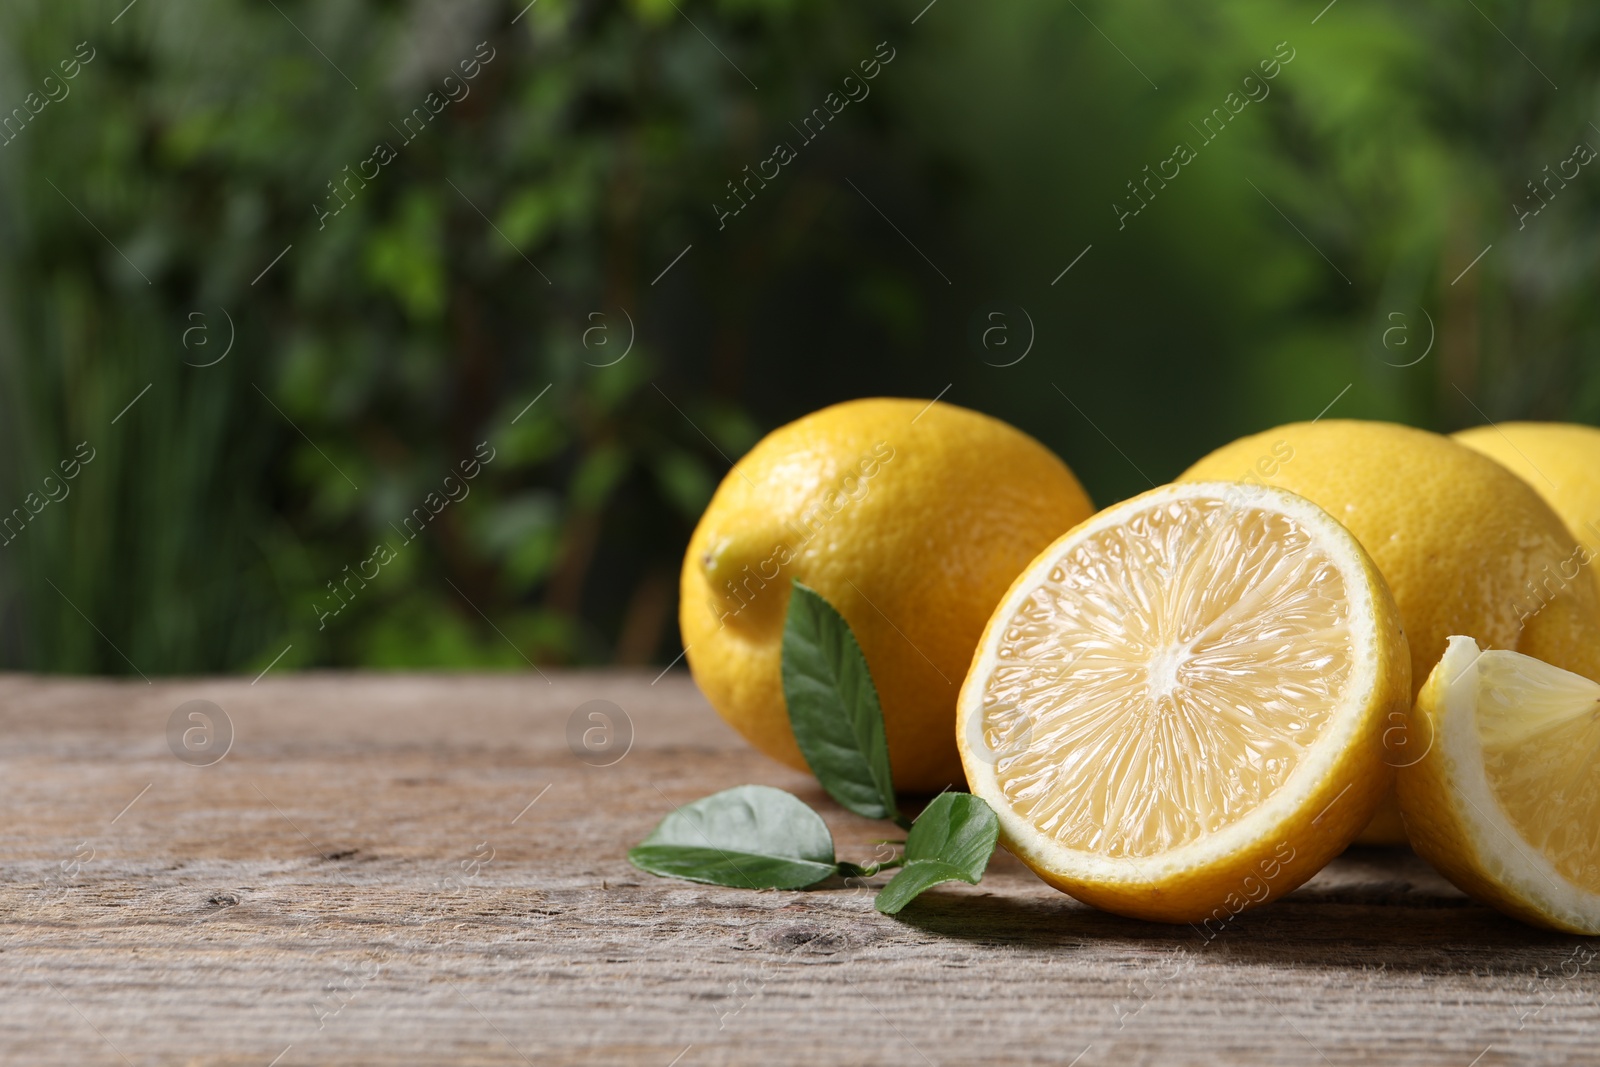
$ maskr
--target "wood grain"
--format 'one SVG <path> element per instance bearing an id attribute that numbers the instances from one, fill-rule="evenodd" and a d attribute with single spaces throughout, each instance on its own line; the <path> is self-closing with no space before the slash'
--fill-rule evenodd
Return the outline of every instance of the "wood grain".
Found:
<path id="1" fill-rule="evenodd" d="M 754 754 L 713 715 L 686 676 L 606 673 L 517 676 L 314 675 L 152 684 L 0 676 L 0 781 L 6 814 L 0 894 L 0 1058 L 4 1064 L 619 1064 L 688 1067 L 715 1064 L 1423 1064 L 1455 1067 L 1596 1062 L 1600 1022 L 1600 944 L 1525 928 L 1467 900 L 1407 852 L 1353 851 L 1278 904 L 1240 917 L 1219 937 L 1099 914 L 1051 890 L 1002 853 L 981 885 L 939 887 L 892 920 L 873 911 L 870 890 L 842 884 L 802 893 L 722 890 L 657 879 L 632 869 L 623 855 L 672 806 L 745 781 L 790 788 L 824 813 L 846 859 L 869 860 L 881 826 L 843 812 L 806 778 Z M 190 767 L 168 750 L 167 720 L 190 699 L 213 700 L 234 724 L 233 749 L 215 766 Z M 611 700 L 633 721 L 633 748 L 612 767 L 589 766 L 568 747 L 568 720 L 582 703 Z"/>

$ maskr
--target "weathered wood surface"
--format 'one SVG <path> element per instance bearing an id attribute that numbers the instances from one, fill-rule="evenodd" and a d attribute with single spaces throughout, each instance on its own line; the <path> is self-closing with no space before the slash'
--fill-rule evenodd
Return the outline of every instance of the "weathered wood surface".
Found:
<path id="1" fill-rule="evenodd" d="M 1003 853 L 982 885 L 936 888 L 894 920 L 877 914 L 862 888 L 757 893 L 672 883 L 636 872 L 623 855 L 673 805 L 746 781 L 790 788 L 825 813 L 846 858 L 868 860 L 879 826 L 843 812 L 806 779 L 752 752 L 716 718 L 684 675 L 477 676 L 309 676 L 148 684 L 1 677 L 0 1063 L 11 1064 L 634 1064 L 657 1067 L 721 1064 L 1411 1064 L 1596 1063 L 1600 1057 L 1600 944 L 1528 929 L 1469 902 L 1407 852 L 1351 853 L 1279 904 L 1240 917 L 1218 938 L 1096 913 L 1051 890 Z M 189 767 L 168 750 L 167 719 L 179 704 L 198 697 L 216 702 L 235 726 L 233 749 L 215 766 Z M 615 701 L 635 725 L 633 750 L 613 767 L 586 766 L 568 747 L 568 716 L 591 698 Z"/>

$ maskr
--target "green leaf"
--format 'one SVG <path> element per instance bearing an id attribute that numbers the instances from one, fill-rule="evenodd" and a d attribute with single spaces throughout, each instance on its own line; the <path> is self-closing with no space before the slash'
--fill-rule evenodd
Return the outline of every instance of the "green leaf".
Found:
<path id="1" fill-rule="evenodd" d="M 716 483 L 701 460 L 685 450 L 672 448 L 658 454 L 653 463 L 657 481 L 664 495 L 690 523 L 696 522 L 706 507 L 715 489 Z"/>
<path id="2" fill-rule="evenodd" d="M 584 456 L 572 479 L 569 497 L 575 506 L 583 509 L 598 510 L 628 470 L 631 460 L 625 449 L 613 443 L 605 443 L 597 446 Z"/>
<path id="3" fill-rule="evenodd" d="M 686 805 L 666 817 L 644 841 L 628 853 L 629 862 L 650 873 L 705 883 L 742 888 L 801 888 L 819 882 L 837 872 L 831 835 L 820 816 L 792 794 L 767 786 L 747 785 L 723 791 Z"/>
<path id="4" fill-rule="evenodd" d="M 895 914 L 926 889 L 946 881 L 959 880 L 975 884 L 981 879 L 998 840 L 998 822 L 992 809 L 980 798 L 967 794 L 945 793 L 934 799 L 917 819 L 908 835 L 903 867 L 875 898 L 875 908 L 886 914 Z"/>
<path id="5" fill-rule="evenodd" d="M 440 250 L 443 246 L 441 210 L 435 196 L 414 188 L 404 197 L 397 218 L 387 225 L 373 231 L 365 247 L 365 265 L 368 278 L 394 295 L 412 318 L 422 320 L 435 319 L 444 309 L 446 283 L 445 270 Z"/>
<path id="6" fill-rule="evenodd" d="M 898 817 L 880 703 L 864 656 L 847 622 L 824 598 L 798 581 L 793 581 L 782 645 L 782 679 L 791 725 L 800 750 L 824 789 L 845 808 L 872 819 Z"/>

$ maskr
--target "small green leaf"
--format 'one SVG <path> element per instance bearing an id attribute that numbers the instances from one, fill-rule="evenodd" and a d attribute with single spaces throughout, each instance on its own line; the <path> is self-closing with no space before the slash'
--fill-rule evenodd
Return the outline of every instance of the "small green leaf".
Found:
<path id="1" fill-rule="evenodd" d="M 819 882 L 837 872 L 831 835 L 819 815 L 792 794 L 767 786 L 747 785 L 723 791 L 686 805 L 666 817 L 644 841 L 628 853 L 629 861 L 641 869 L 658 875 L 739 888 L 801 888 Z"/>
<path id="2" fill-rule="evenodd" d="M 934 885 L 953 880 L 975 881 L 955 866 L 935 860 L 921 860 L 905 864 L 878 894 L 874 902 L 876 909 L 884 914 L 895 915 L 918 895 Z"/>
<path id="3" fill-rule="evenodd" d="M 791 724 L 800 750 L 825 790 L 846 809 L 870 818 L 896 818 L 898 814 L 879 699 L 864 656 L 847 622 L 823 597 L 797 581 L 793 581 L 782 644 L 782 681 Z"/>
<path id="4" fill-rule="evenodd" d="M 908 835 L 903 867 L 875 898 L 875 908 L 886 914 L 896 914 L 909 902 L 932 885 L 958 879 L 975 885 L 980 880 L 997 843 L 999 828 L 995 814 L 986 802 L 973 795 L 945 793 L 934 799 L 917 819 Z"/>

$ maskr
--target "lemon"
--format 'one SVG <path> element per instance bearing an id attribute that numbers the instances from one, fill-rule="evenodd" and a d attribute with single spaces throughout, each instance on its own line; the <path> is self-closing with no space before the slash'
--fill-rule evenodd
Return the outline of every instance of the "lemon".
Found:
<path id="1" fill-rule="evenodd" d="M 1526 656 L 1503 650 L 1481 651 L 1470 637 L 1455 636 L 1423 687 L 1414 709 L 1413 733 L 1431 740 L 1426 756 L 1399 772 L 1397 789 L 1413 847 L 1464 891 L 1526 922 L 1587 935 L 1600 934 L 1600 742 L 1600 684 Z"/>
<path id="2" fill-rule="evenodd" d="M 1104 510 L 1052 544 L 1017 577 L 987 625 L 961 692 L 956 727 L 970 789 L 995 809 L 1005 845 L 1046 881 L 1083 901 L 1122 914 L 1155 920 L 1200 922 L 1213 932 L 1244 909 L 1279 896 L 1309 878 L 1364 827 L 1392 781 L 1381 738 L 1392 715 L 1404 715 L 1410 698 L 1409 657 L 1394 603 L 1374 564 L 1351 533 L 1315 504 L 1281 489 L 1225 483 L 1168 485 Z"/>
<path id="3" fill-rule="evenodd" d="M 1600 428 L 1576 424 L 1515 422 L 1475 428 L 1455 434 L 1453 439 L 1494 459 L 1523 479 L 1550 504 L 1585 550 L 1570 564 L 1563 564 L 1563 573 L 1581 566 L 1600 576 L 1591 563 L 1600 553 Z M 1542 587 L 1529 590 L 1528 604 L 1535 604 L 1545 595 Z"/>
<path id="4" fill-rule="evenodd" d="M 1570 583 L 1533 602 L 1526 587 L 1560 573 L 1578 547 L 1558 516 L 1527 484 L 1488 458 L 1442 435 L 1383 422 L 1329 420 L 1288 425 L 1244 438 L 1209 454 L 1180 476 L 1180 481 L 1222 478 L 1282 486 L 1319 504 L 1351 530 L 1373 558 L 1393 593 L 1410 645 L 1415 686 L 1441 658 L 1450 635 L 1468 635 L 1488 646 L 1521 652 L 1600 680 L 1600 590 L 1591 583 Z M 1405 837 L 1391 800 L 1363 842 L 1404 843 Z M 1417 754 L 1400 722 L 1390 727 L 1391 762 L 1401 765 Z"/>
<path id="5" fill-rule="evenodd" d="M 798 769 L 806 769 L 789 724 L 781 681 L 781 644 L 791 580 L 796 578 L 825 597 L 848 621 L 864 652 L 881 700 L 894 782 L 901 790 L 934 791 L 961 780 L 952 730 L 956 693 L 983 626 L 1010 582 L 1043 547 L 1094 510 L 1068 466 L 1034 439 L 996 419 L 949 404 L 903 399 L 867 399 L 834 405 L 775 430 L 739 460 L 719 487 L 690 539 L 681 574 L 680 623 L 691 673 L 713 707 L 760 751 Z"/>

